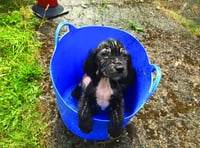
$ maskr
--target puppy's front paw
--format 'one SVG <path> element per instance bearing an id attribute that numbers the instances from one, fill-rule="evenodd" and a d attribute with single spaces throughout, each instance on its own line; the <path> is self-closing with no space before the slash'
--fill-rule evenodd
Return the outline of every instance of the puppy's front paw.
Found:
<path id="1" fill-rule="evenodd" d="M 108 132 L 110 136 L 114 138 L 120 136 L 122 134 L 123 130 L 124 129 L 120 126 L 116 126 L 110 125 L 108 129 Z"/>
<path id="2" fill-rule="evenodd" d="M 86 133 L 90 133 L 92 131 L 93 127 L 91 126 L 93 126 L 93 122 L 92 118 L 80 118 L 79 121 L 79 128 L 80 128 L 82 132 Z"/>

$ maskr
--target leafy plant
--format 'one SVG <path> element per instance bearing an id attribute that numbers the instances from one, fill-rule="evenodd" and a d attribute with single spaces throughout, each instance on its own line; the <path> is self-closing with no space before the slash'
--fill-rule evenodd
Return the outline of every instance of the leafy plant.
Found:
<path id="1" fill-rule="evenodd" d="M 128 24 L 130 25 L 133 30 L 140 31 L 144 31 L 144 29 L 143 28 L 138 26 L 134 21 L 130 20 L 128 20 Z"/>
<path id="2" fill-rule="evenodd" d="M 108 1 L 109 0 L 104 0 L 101 5 L 102 6 L 98 8 L 99 13 L 102 14 L 104 13 L 104 9 L 109 9 L 111 5 L 110 4 Z"/>
<path id="3" fill-rule="evenodd" d="M 109 4 L 108 0 L 104 0 L 102 4 L 103 7 L 106 8 L 110 8 L 110 2 Z"/>

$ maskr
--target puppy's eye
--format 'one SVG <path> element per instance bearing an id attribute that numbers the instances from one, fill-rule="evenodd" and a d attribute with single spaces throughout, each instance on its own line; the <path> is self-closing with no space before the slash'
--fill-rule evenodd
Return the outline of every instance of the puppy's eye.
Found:
<path id="1" fill-rule="evenodd" d="M 120 49 L 121 55 L 121 56 L 126 57 L 128 57 L 128 52 L 122 48 Z"/>
<path id="2" fill-rule="evenodd" d="M 101 54 L 100 52 L 101 57 L 105 58 L 105 59 L 109 57 L 111 53 L 111 48 L 109 47 L 105 47 L 101 52 Z"/>
<path id="3" fill-rule="evenodd" d="M 123 53 L 122 56 L 124 57 L 128 57 L 128 54 L 127 53 Z"/>
<path id="4" fill-rule="evenodd" d="M 110 54 L 111 53 L 107 51 L 103 51 L 101 54 L 102 57 L 104 58 L 108 58 Z"/>
<path id="5" fill-rule="evenodd" d="M 127 52 L 123 52 L 119 54 L 121 55 L 119 56 L 126 58 L 128 57 L 128 53 Z"/>

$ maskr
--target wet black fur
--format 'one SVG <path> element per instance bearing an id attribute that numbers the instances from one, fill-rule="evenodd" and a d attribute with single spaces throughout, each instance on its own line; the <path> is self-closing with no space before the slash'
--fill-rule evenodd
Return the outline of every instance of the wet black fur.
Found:
<path id="1" fill-rule="evenodd" d="M 124 119 L 124 97 L 126 90 L 127 86 L 133 84 L 135 77 L 135 71 L 132 66 L 131 57 L 120 42 L 116 40 L 110 39 L 103 42 L 94 50 L 92 50 L 85 62 L 83 68 L 87 76 L 89 76 L 92 80 L 86 88 L 82 83 L 77 86 L 72 93 L 73 96 L 79 100 L 78 107 L 79 127 L 83 132 L 88 133 L 92 131 L 93 126 L 93 120 L 92 116 L 96 114 L 102 110 L 98 105 L 96 101 L 96 89 L 101 78 L 104 77 L 108 77 L 109 79 L 110 85 L 113 91 L 113 96 L 112 94 L 110 98 L 109 105 L 106 110 L 107 110 L 110 116 L 110 121 L 108 129 L 108 133 L 113 137 L 117 137 L 121 134 L 123 130 L 122 126 Z M 110 66 L 111 62 L 113 66 Z"/>

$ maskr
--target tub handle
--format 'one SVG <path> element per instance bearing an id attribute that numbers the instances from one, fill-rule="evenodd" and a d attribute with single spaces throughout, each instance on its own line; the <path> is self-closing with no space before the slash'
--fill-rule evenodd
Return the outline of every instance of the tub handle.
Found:
<path id="1" fill-rule="evenodd" d="M 69 32 L 73 31 L 73 30 L 78 29 L 71 24 L 67 22 L 61 22 L 56 29 L 55 34 L 55 50 L 60 39 L 59 37 L 61 29 L 66 26 L 69 28 Z"/>
<path id="2" fill-rule="evenodd" d="M 156 65 L 152 64 L 151 65 L 152 69 L 151 70 L 152 72 L 156 72 L 156 76 L 154 81 L 150 89 L 149 90 L 149 94 L 147 98 L 148 99 L 151 97 L 156 90 L 158 86 L 161 79 L 161 75 L 162 75 L 160 67 Z"/>

